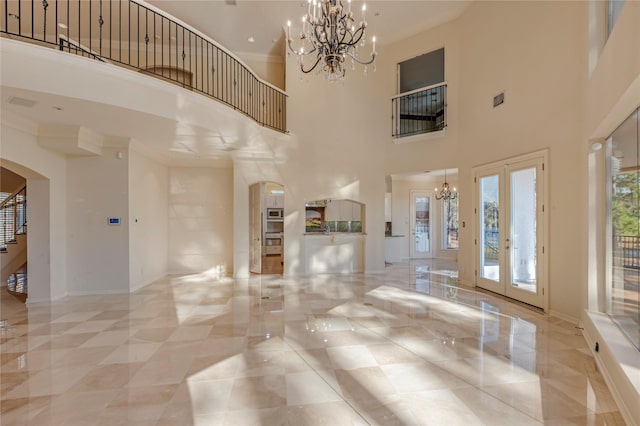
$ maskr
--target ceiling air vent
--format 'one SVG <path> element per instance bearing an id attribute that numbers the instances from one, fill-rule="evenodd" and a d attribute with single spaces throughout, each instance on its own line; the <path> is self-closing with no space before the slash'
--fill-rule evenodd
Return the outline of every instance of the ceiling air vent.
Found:
<path id="1" fill-rule="evenodd" d="M 14 105 L 30 108 L 37 104 L 37 102 L 32 100 L 27 99 L 13 96 L 15 97 L 9 97 L 8 103 Z"/>

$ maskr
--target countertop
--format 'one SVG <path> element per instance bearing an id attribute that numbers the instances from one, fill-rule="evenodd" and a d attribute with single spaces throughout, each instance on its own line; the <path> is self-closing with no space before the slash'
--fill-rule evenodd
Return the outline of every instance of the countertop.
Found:
<path id="1" fill-rule="evenodd" d="M 302 235 L 309 236 L 330 236 L 334 235 L 343 236 L 363 236 L 367 235 L 366 233 L 354 232 L 332 232 L 328 233 L 320 232 L 306 232 Z"/>

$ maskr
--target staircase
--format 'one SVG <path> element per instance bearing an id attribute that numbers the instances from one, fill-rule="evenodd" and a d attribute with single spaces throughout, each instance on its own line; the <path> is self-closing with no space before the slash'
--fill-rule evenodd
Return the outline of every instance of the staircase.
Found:
<path id="1" fill-rule="evenodd" d="M 26 300 L 27 294 L 26 264 L 27 260 L 27 226 L 26 222 L 27 202 L 26 184 L 24 184 L 11 193 L 0 193 L 0 258 L 1 262 L 0 287 L 6 284 L 9 292 L 23 300 Z"/>

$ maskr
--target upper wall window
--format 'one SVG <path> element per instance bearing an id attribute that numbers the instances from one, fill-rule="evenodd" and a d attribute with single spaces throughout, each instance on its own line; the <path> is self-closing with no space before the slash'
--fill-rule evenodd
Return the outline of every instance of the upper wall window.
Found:
<path id="1" fill-rule="evenodd" d="M 403 93 L 444 82 L 444 47 L 443 48 L 418 56 L 398 64 L 399 74 L 399 93 Z"/>
<path id="2" fill-rule="evenodd" d="M 625 0 L 608 0 L 607 5 L 607 37 L 610 35 L 621 12 L 625 3 Z"/>
<path id="3" fill-rule="evenodd" d="M 392 126 L 392 136 L 396 139 L 414 135 L 444 130 L 446 126 L 446 86 L 444 78 L 444 47 L 437 50 L 418 56 L 398 64 L 398 86 L 399 94 L 392 98 L 393 119 Z"/>

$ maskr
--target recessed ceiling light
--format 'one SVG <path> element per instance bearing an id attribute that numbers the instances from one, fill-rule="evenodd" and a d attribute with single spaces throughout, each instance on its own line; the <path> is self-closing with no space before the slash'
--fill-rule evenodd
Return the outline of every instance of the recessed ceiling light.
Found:
<path id="1" fill-rule="evenodd" d="M 62 23 L 58 23 L 58 27 L 59 27 L 63 29 L 68 29 L 68 26 L 66 24 Z"/>
<path id="2" fill-rule="evenodd" d="M 255 38 L 252 36 L 251 36 L 246 40 L 250 43 L 254 43 L 255 42 Z"/>
<path id="3" fill-rule="evenodd" d="M 52 108 L 58 111 L 62 111 L 65 109 L 59 106 L 53 106 Z"/>

